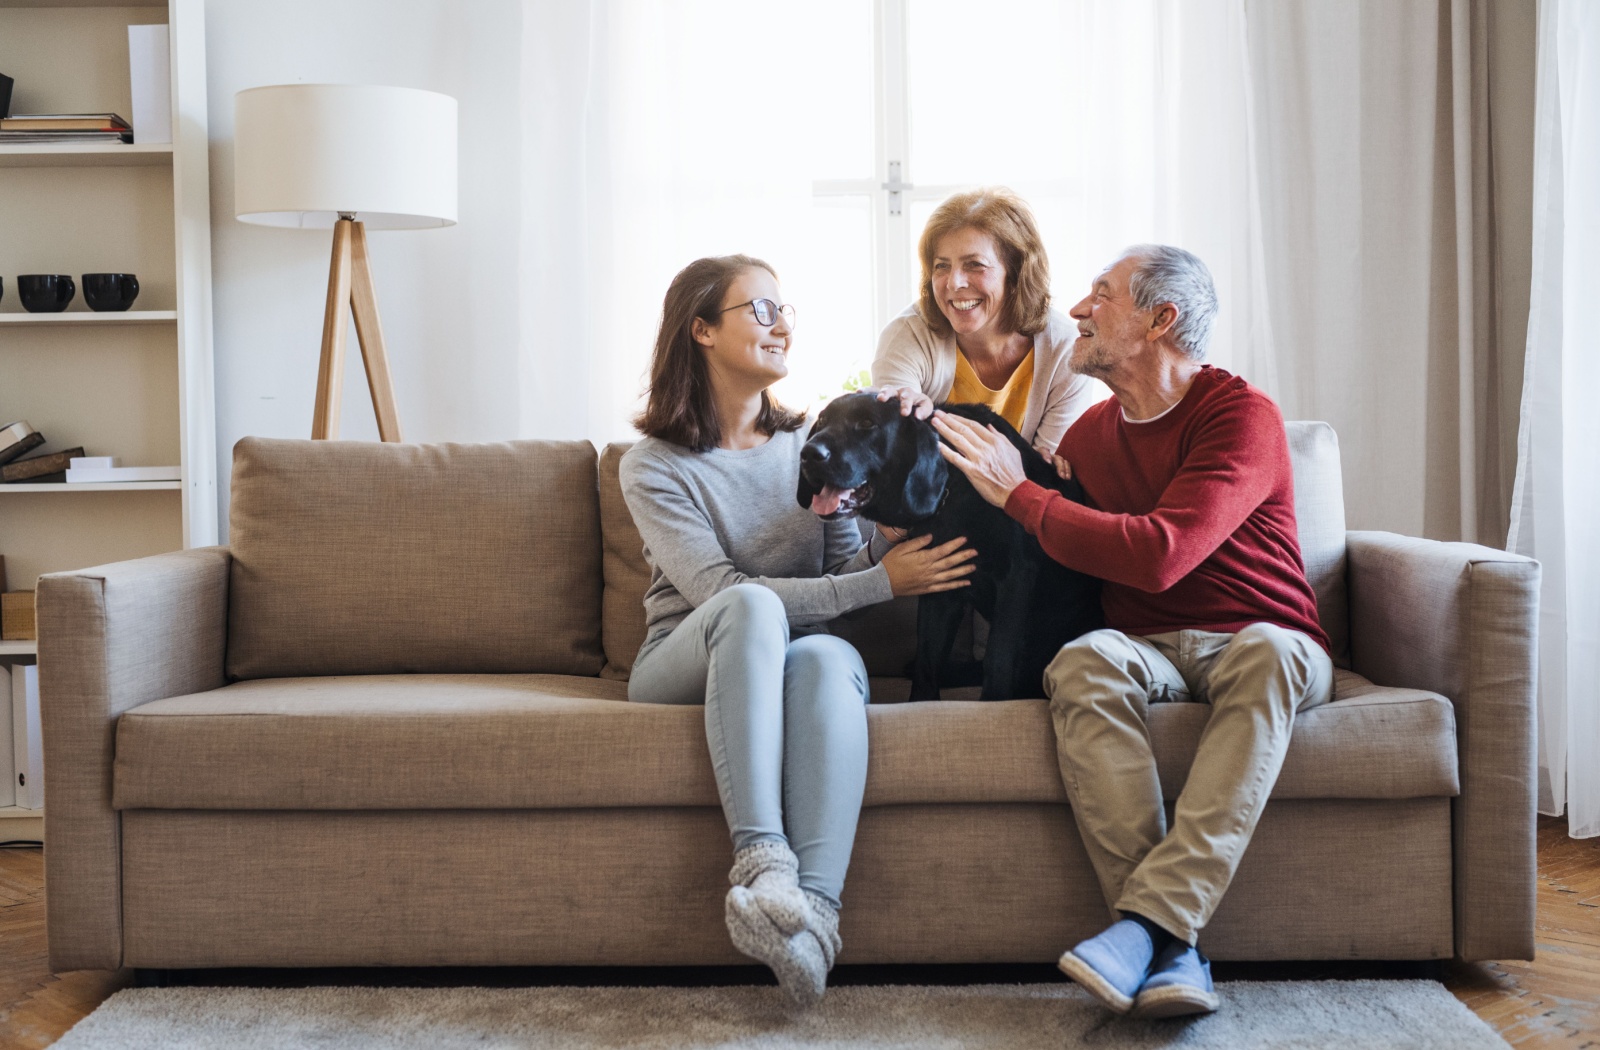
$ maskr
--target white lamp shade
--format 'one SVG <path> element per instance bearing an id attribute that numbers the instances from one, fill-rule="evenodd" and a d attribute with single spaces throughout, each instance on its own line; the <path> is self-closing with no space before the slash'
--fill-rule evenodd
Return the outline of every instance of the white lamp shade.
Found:
<path id="1" fill-rule="evenodd" d="M 320 84 L 266 86 L 241 91 L 235 97 L 235 211 L 240 221 L 271 226 L 329 229 L 343 212 L 350 213 L 374 230 L 449 226 L 457 222 L 457 100 L 439 93 L 400 87 Z"/>

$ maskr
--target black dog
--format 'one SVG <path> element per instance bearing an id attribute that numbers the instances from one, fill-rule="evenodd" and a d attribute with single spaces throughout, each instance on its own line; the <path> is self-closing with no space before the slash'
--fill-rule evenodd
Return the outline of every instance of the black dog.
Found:
<path id="1" fill-rule="evenodd" d="M 1098 580 L 1066 568 L 1050 558 L 1020 524 L 982 499 L 962 472 L 949 467 L 939 451 L 940 438 L 931 423 L 901 415 L 898 399 L 880 401 L 871 391 L 840 396 L 823 409 L 803 449 L 797 502 L 827 519 L 859 516 L 918 535 L 930 534 L 935 545 L 963 535 L 978 554 L 970 586 L 920 597 L 911 700 L 938 700 L 940 674 L 969 604 L 991 624 L 983 668 L 981 699 L 996 700 L 1038 696 L 1045 668 L 1064 643 L 1103 625 Z M 984 405 L 946 403 L 941 410 L 995 427 L 1020 450 L 1028 478 L 1079 503 L 1084 500 L 1077 481 L 1063 481 L 1005 420 Z"/>

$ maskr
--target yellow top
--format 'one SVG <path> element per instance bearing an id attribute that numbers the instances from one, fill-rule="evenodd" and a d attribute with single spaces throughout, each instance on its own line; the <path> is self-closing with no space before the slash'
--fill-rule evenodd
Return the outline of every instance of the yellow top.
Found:
<path id="1" fill-rule="evenodd" d="M 1034 353 L 1031 349 L 1002 388 L 995 390 L 988 387 L 981 380 L 964 354 L 957 350 L 954 381 L 948 400 L 954 403 L 975 403 L 987 405 L 1020 431 L 1026 411 L 1034 372 Z"/>

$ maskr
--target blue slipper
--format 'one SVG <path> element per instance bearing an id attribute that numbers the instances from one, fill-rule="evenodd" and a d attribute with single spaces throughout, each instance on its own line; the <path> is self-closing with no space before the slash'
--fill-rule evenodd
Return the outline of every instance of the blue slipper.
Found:
<path id="1" fill-rule="evenodd" d="M 1134 1005 L 1134 997 L 1147 978 L 1155 955 L 1155 948 L 1150 934 L 1144 926 L 1131 919 L 1122 919 L 1091 939 L 1083 941 L 1061 956 L 1057 967 L 1119 1015 L 1128 1013 Z"/>
<path id="2" fill-rule="evenodd" d="M 1197 949 L 1180 940 L 1175 940 L 1157 955 L 1150 975 L 1139 989 L 1133 1003 L 1134 1015 L 1144 1018 L 1167 1018 L 1212 1013 L 1218 1009 L 1221 1000 L 1214 991 L 1209 962 Z"/>

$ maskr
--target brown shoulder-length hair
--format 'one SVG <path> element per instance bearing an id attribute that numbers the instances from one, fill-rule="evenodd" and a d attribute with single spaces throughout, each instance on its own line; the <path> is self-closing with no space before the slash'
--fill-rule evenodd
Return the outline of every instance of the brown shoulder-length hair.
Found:
<path id="1" fill-rule="evenodd" d="M 922 270 L 918 310 L 922 318 L 936 334 L 945 335 L 952 331 L 948 321 L 939 308 L 932 286 L 932 270 L 938 241 L 947 234 L 970 226 L 993 237 L 1006 270 L 1005 297 L 1000 320 L 1007 329 L 1029 337 L 1046 328 L 1050 303 L 1048 258 L 1033 215 L 1025 200 L 1006 187 L 984 187 L 954 194 L 941 202 L 931 215 L 919 240 L 918 253 Z"/>
<path id="2" fill-rule="evenodd" d="M 646 407 L 632 422 L 644 434 L 701 452 L 718 447 L 722 434 L 711 386 L 710 372 L 703 348 L 693 339 L 692 328 L 695 317 L 712 326 L 721 324 L 721 303 L 730 286 L 742 273 L 758 267 L 777 277 L 774 269 L 764 261 L 741 254 L 697 259 L 676 274 L 667 291 L 652 359 Z M 805 415 L 785 408 L 763 390 L 761 410 L 755 427 L 769 435 L 798 429 L 804 423 Z"/>

